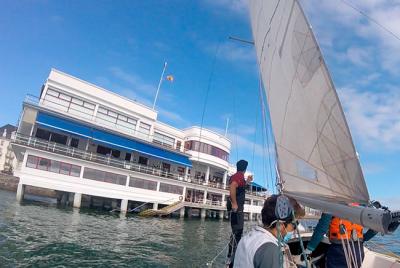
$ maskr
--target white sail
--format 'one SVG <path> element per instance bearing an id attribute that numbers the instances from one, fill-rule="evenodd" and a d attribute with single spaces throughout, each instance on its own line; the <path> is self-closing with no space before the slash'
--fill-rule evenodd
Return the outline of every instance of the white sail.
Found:
<path id="1" fill-rule="evenodd" d="M 284 192 L 298 196 L 311 197 L 337 202 L 358 202 L 365 203 L 369 202 L 369 196 L 355 148 L 338 97 L 317 43 L 298 1 L 292 0 L 250 0 L 250 14 L 256 51 L 269 106 L 273 131 L 277 152 L 278 169 L 283 185 Z"/>

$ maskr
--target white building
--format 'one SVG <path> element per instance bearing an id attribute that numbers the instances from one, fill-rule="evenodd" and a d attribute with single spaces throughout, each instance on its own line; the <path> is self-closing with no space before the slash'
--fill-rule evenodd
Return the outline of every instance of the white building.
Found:
<path id="1" fill-rule="evenodd" d="M 80 207 L 82 195 L 100 197 L 120 200 L 121 211 L 128 211 L 133 201 L 153 204 L 155 208 L 159 205 L 169 205 L 183 198 L 185 208 L 199 208 L 203 217 L 207 210 L 224 211 L 226 197 L 229 193 L 226 188 L 229 168 L 229 156 L 231 144 L 227 138 L 209 130 L 195 126 L 182 130 L 163 123 L 157 120 L 157 111 L 137 102 L 56 70 L 52 69 L 38 97 L 27 96 L 23 104 L 23 109 L 16 134 L 12 144 L 18 161 L 18 167 L 15 173 L 20 179 L 17 198 L 22 200 L 25 184 L 74 194 L 74 207 Z M 252 187 L 244 210 L 251 215 L 260 213 L 264 198 L 261 192 Z"/>
<path id="2" fill-rule="evenodd" d="M 11 144 L 10 144 L 13 133 L 15 133 L 16 129 L 17 128 L 13 126 L 8 124 L 1 127 L 0 128 L 0 172 L 6 173 L 8 174 L 12 174 L 15 169 L 17 165 L 17 159 L 16 159 L 12 150 Z"/>

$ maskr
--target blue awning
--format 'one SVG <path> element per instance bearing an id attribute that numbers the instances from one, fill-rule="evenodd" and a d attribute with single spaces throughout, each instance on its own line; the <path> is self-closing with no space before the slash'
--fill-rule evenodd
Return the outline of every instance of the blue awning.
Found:
<path id="1" fill-rule="evenodd" d="M 134 140 L 98 129 L 79 123 L 44 113 L 40 112 L 39 113 L 35 122 L 46 127 L 55 129 L 76 135 L 95 140 L 99 142 L 115 148 L 130 151 L 136 151 L 151 156 L 186 166 L 191 167 L 191 162 L 187 156 L 169 151 L 152 145 Z"/>
<path id="2" fill-rule="evenodd" d="M 254 182 L 252 182 L 251 185 L 252 188 L 256 190 L 254 191 L 266 191 L 268 190 L 264 187 Z"/>

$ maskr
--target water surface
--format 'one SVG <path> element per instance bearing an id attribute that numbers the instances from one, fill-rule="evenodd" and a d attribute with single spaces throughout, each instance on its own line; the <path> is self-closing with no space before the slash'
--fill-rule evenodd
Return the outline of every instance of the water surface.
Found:
<path id="1" fill-rule="evenodd" d="M 91 210 L 84 210 L 62 209 L 52 206 L 28 202 L 19 205 L 15 198 L 15 193 L 0 191 L 0 267 L 204 267 L 222 250 L 226 247 L 230 230 L 228 221 L 190 219 L 169 219 L 129 217 L 120 217 L 119 214 L 103 213 Z M 377 237 L 375 241 L 384 246 L 390 246 L 392 250 L 400 254 L 399 242 L 400 238 L 398 231 L 396 236 Z M 222 267 L 225 259 L 226 250 L 215 261 L 213 267 Z M 248 228 L 250 223 L 246 223 Z"/>

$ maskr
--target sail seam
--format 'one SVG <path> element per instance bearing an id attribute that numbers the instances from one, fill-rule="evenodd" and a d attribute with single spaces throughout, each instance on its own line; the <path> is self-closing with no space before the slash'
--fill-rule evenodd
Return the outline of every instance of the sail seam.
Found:
<path id="1" fill-rule="evenodd" d="M 322 134 L 322 130 L 317 136 L 317 139 L 313 146 L 313 147 L 308 157 L 307 158 L 307 162 L 309 161 L 314 151 L 317 146 L 319 141 Z M 334 107 L 334 105 L 333 105 L 329 112 L 328 117 L 324 123 L 321 129 L 323 130 L 325 127 L 332 113 L 332 111 Z M 320 111 L 321 109 L 324 105 L 323 101 L 322 101 L 318 110 Z M 323 99 L 331 92 L 327 91 L 322 98 Z M 318 126 L 316 126 L 317 131 L 318 133 Z"/>
<path id="2" fill-rule="evenodd" d="M 282 142 L 283 136 L 283 129 L 285 125 L 286 118 L 288 106 L 290 100 L 292 96 L 293 90 L 294 89 L 293 87 L 294 81 L 297 76 L 299 76 L 298 72 L 298 68 L 300 64 L 300 62 L 299 60 L 296 64 L 295 73 L 297 74 L 293 76 L 291 83 L 289 95 L 285 105 L 285 111 L 280 132 L 280 139 Z M 302 46 L 301 51 L 302 51 L 299 56 L 301 56 L 303 53 L 304 48 L 306 44 L 305 39 Z"/>
<path id="3" fill-rule="evenodd" d="M 310 166 L 323 173 L 327 176 L 331 178 L 335 179 L 335 177 L 333 177 L 329 174 L 323 169 L 314 165 L 311 163 L 306 161 L 305 159 L 293 152 L 283 146 L 278 144 L 278 146 L 285 150 L 286 151 L 299 159 L 300 159 L 307 162 Z M 312 183 L 314 183 L 310 181 L 305 179 L 305 180 L 310 182 Z M 342 184 L 344 184 L 340 181 L 337 181 Z M 348 187 L 347 185 L 343 185 L 343 186 Z M 284 170 L 283 172 L 285 172 Z M 317 185 L 319 185 L 318 183 Z M 281 169 L 280 170 L 281 172 Z"/>
<path id="4" fill-rule="evenodd" d="M 340 197 L 348 197 L 351 201 L 352 199 L 352 197 L 347 195 L 343 195 L 343 193 L 341 192 L 335 191 L 328 187 L 308 180 L 297 175 L 295 175 L 285 171 L 280 171 L 283 173 L 296 178 L 301 180 L 304 181 L 308 182 L 315 185 L 316 186 L 326 189 L 332 192 L 332 193 L 339 194 Z"/>
<path id="5" fill-rule="evenodd" d="M 333 135 L 335 139 L 337 145 L 338 144 L 339 144 L 338 140 L 337 139 L 336 133 L 334 132 L 333 131 Z M 345 172 L 347 176 L 347 178 L 350 178 L 350 175 L 347 169 L 348 168 L 344 168 Z M 357 185 L 353 185 L 357 187 L 355 187 L 358 191 L 358 192 L 362 194 L 362 190 L 361 192 L 360 189 Z M 329 124 L 332 129 L 333 129 L 330 121 Z M 338 170 L 340 169 L 336 166 Z M 328 150 L 329 154 L 332 154 L 329 152 Z M 332 159 L 333 161 L 333 158 Z"/>

